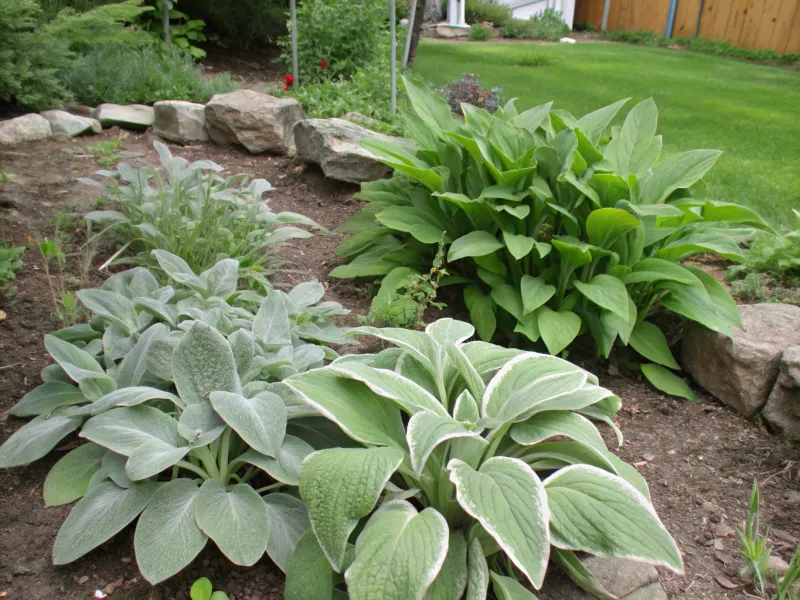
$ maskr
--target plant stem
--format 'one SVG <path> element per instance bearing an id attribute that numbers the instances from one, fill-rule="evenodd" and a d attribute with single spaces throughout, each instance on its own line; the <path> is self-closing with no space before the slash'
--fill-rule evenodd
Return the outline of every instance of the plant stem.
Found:
<path id="1" fill-rule="evenodd" d="M 276 482 L 276 483 L 257 489 L 256 492 L 260 494 L 266 492 L 282 487 L 284 484 L 281 482 Z"/>
<path id="2" fill-rule="evenodd" d="M 198 475 L 205 481 L 210 478 L 208 474 L 200 468 L 187 461 L 182 461 L 177 462 L 175 466 L 192 472 Z"/>
<path id="3" fill-rule="evenodd" d="M 219 458 L 219 469 L 220 473 L 219 478 L 225 484 L 228 478 L 228 458 L 231 440 L 232 429 L 228 426 L 223 433 Z"/>
<path id="4" fill-rule="evenodd" d="M 219 478 L 219 473 L 214 458 L 206 445 L 199 448 L 195 448 L 192 452 L 203 464 L 208 475 L 213 478 Z"/>

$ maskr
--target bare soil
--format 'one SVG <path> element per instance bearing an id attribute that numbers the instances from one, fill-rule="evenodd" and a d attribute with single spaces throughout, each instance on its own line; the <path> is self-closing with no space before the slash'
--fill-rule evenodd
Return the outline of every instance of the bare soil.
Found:
<path id="1" fill-rule="evenodd" d="M 772 543 L 787 562 L 800 539 L 800 445 L 771 436 L 763 427 L 739 417 L 698 389 L 699 404 L 663 396 L 638 379 L 589 359 L 581 363 L 602 375 L 602 384 L 617 392 L 624 402 L 618 421 L 627 438 L 619 455 L 637 466 L 649 482 L 656 510 L 684 553 L 686 576 L 660 573 L 669 598 L 715 600 L 742 598 L 753 591 L 735 576 L 742 563 L 733 530 L 744 521 L 752 480 L 757 477 L 762 486 L 763 526 L 770 526 Z M 53 567 L 50 553 L 56 533 L 70 507 L 44 508 L 41 486 L 47 471 L 63 452 L 58 452 L 28 467 L 0 471 L 0 592 L 8 599 L 42 600 L 91 598 L 95 590 L 113 591 L 114 600 L 188 600 L 188 588 L 197 577 L 207 576 L 236 600 L 264 600 L 282 598 L 283 576 L 266 558 L 250 570 L 231 566 L 211 544 L 189 569 L 154 589 L 143 581 L 136 568 L 130 528 L 97 550 L 70 565 Z M 0 151 L 0 171 L 15 174 L 14 182 L 0 186 L 0 239 L 17 244 L 56 235 L 50 219 L 59 213 L 90 211 L 98 196 L 94 189 L 75 182 L 74 177 L 89 176 L 100 166 L 86 147 L 115 134 L 106 131 L 102 136 L 31 144 Z M 54 321 L 50 287 L 37 249 L 26 252 L 13 297 L 0 296 L 0 309 L 8 314 L 0 324 L 0 440 L 5 440 L 24 423 L 3 413 L 40 381 L 39 370 L 49 362 L 42 341 L 44 334 L 60 326 Z M 301 212 L 333 231 L 360 208 L 352 198 L 356 187 L 327 181 L 315 167 L 308 167 L 284 157 L 252 156 L 236 149 L 204 145 L 172 149 L 188 159 L 208 158 L 226 167 L 226 174 L 246 173 L 265 178 L 277 188 L 267 196 L 273 209 Z M 280 251 L 301 272 L 282 275 L 286 284 L 316 276 L 327 288 L 327 296 L 364 315 L 370 304 L 365 286 L 326 277 L 339 262 L 333 251 L 343 236 L 334 233 L 288 243 Z M 104 277 L 97 270 L 113 250 L 106 249 L 88 260 L 80 248 L 85 236 L 79 228 L 64 237 L 69 256 L 64 276 L 84 279 L 72 285 L 95 285 Z M 131 160 L 157 161 L 149 134 L 127 134 L 122 150 L 145 155 Z"/>

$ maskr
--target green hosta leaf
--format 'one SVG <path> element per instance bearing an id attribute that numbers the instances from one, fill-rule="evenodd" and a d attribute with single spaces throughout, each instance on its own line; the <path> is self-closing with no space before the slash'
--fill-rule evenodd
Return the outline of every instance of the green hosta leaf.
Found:
<path id="1" fill-rule="evenodd" d="M 39 416 L 24 425 L 6 440 L 0 448 L 0 468 L 7 468 L 24 465 L 37 460 L 48 454 L 62 439 L 80 427 L 83 419 L 59 415 L 52 415 L 48 417 Z"/>
<path id="2" fill-rule="evenodd" d="M 177 420 L 158 409 L 146 406 L 136 406 L 128 408 L 116 408 L 89 419 L 84 426 L 81 432 L 81 436 L 122 455 L 129 456 L 139 446 L 151 441 L 159 441 L 171 447 L 178 447 L 180 442 L 177 430 Z"/>
<path id="3" fill-rule="evenodd" d="M 361 448 L 321 450 L 310 455 L 304 461 L 300 478 L 300 493 L 308 507 L 310 519 L 320 545 L 335 571 L 341 572 L 348 539 L 359 520 L 372 511 L 387 481 L 402 462 L 404 454 L 393 448 Z"/>
<path id="4" fill-rule="evenodd" d="M 313 452 L 314 448 L 301 439 L 291 435 L 286 435 L 277 457 L 273 458 L 249 449 L 236 460 L 251 464 L 263 470 L 276 480 L 289 485 L 295 486 L 299 485 L 300 479 L 301 466 L 305 457 Z"/>
<path id="5" fill-rule="evenodd" d="M 733 261 L 743 262 L 743 254 L 737 242 L 728 235 L 713 231 L 697 231 L 671 242 L 664 246 L 656 253 L 656 257 L 670 261 L 676 262 L 701 253 L 714 253 Z"/>
<path id="6" fill-rule="evenodd" d="M 475 327 L 480 338 L 485 341 L 491 340 L 496 329 L 496 318 L 494 312 L 494 304 L 491 298 L 482 293 L 477 286 L 470 286 L 464 289 L 464 299 L 470 314 L 470 318 Z"/>
<path id="7" fill-rule="evenodd" d="M 607 106 L 587 114 L 579 119 L 576 124 L 578 129 L 583 132 L 590 142 L 595 146 L 599 145 L 605 131 L 620 109 L 630 98 L 626 98 Z"/>
<path id="8" fill-rule="evenodd" d="M 198 526 L 195 519 L 195 501 L 199 493 L 198 485 L 190 479 L 175 479 L 162 486 L 154 496 L 138 521 L 134 538 L 134 544 L 138 566 L 147 581 L 154 585 L 169 578 L 188 566 L 206 545 L 208 538 Z"/>
<path id="9" fill-rule="evenodd" d="M 428 458 L 438 445 L 451 439 L 469 437 L 481 439 L 478 434 L 467 429 L 459 422 L 450 417 L 427 411 L 420 411 L 410 418 L 407 428 L 407 436 L 412 468 L 417 477 L 421 476 Z"/>
<path id="10" fill-rule="evenodd" d="M 692 401 L 696 402 L 697 398 L 691 389 L 684 380 L 661 365 L 646 363 L 641 365 L 642 372 L 651 384 L 661 391 L 673 396 L 682 397 Z"/>
<path id="11" fill-rule="evenodd" d="M 469 402 L 470 406 L 476 402 L 475 398 L 482 398 L 485 388 L 485 384 L 480 375 L 459 346 L 450 343 L 446 343 L 445 348 L 447 355 L 455 366 L 468 389 L 472 394 Z"/>
<path id="12" fill-rule="evenodd" d="M 294 552 L 290 557 L 286 571 L 286 582 L 284 592 L 284 600 L 331 600 L 333 587 L 333 571 L 329 562 L 318 543 L 313 531 L 307 531 L 297 542 Z"/>
<path id="13" fill-rule="evenodd" d="M 463 596 L 467 586 L 468 576 L 467 553 L 467 542 L 463 531 L 454 531 L 450 533 L 447 554 L 441 569 L 425 595 L 423 600 L 460 600 Z"/>
<path id="14" fill-rule="evenodd" d="M 37 387 L 27 394 L 13 407 L 9 411 L 10 415 L 18 417 L 26 417 L 42 415 L 46 416 L 51 414 L 56 408 L 86 403 L 87 399 L 77 387 L 71 384 L 62 382 L 48 382 Z"/>
<path id="15" fill-rule="evenodd" d="M 523 306 L 523 313 L 527 314 L 531 313 L 544 304 L 555 294 L 556 289 L 553 285 L 546 284 L 542 277 L 532 277 L 528 275 L 523 275 L 521 282 L 521 294 Z"/>
<path id="16" fill-rule="evenodd" d="M 622 235 L 640 226 L 640 221 L 633 215 L 627 211 L 615 208 L 603 208 L 591 212 L 586 221 L 586 232 L 591 243 L 601 248 L 607 249 Z"/>
<path id="17" fill-rule="evenodd" d="M 279 292 L 273 292 L 264 299 L 257 313 L 252 326 L 252 332 L 256 339 L 269 346 L 283 346 L 291 344 L 291 339 L 288 312 L 284 301 Z"/>
<path id="18" fill-rule="evenodd" d="M 617 278 L 610 275 L 601 274 L 597 275 L 587 282 L 575 281 L 574 285 L 581 293 L 592 302 L 601 307 L 614 313 L 623 319 L 628 319 L 628 300 L 629 296 L 626 288 L 622 281 Z"/>
<path id="19" fill-rule="evenodd" d="M 349 437 L 362 443 L 383 446 L 389 446 L 406 451 L 405 434 L 398 407 L 393 401 L 383 398 L 372 391 L 363 383 L 341 377 L 329 369 L 318 369 L 290 377 L 283 382 L 304 401 L 312 406 L 328 419 L 336 423 Z"/>
<path id="20" fill-rule="evenodd" d="M 270 530 L 267 548 L 267 553 L 273 561 L 282 571 L 286 572 L 292 555 L 300 539 L 311 527 L 306 505 L 296 497 L 280 493 L 273 493 L 262 497 L 269 514 Z"/>
<path id="21" fill-rule="evenodd" d="M 663 332 L 655 325 L 645 321 L 636 324 L 630 337 L 630 345 L 640 354 L 646 358 L 659 364 L 676 370 L 680 368 L 673 356 Z"/>
<path id="22" fill-rule="evenodd" d="M 668 290 L 669 294 L 664 297 L 659 301 L 661 305 L 678 314 L 701 324 L 708 328 L 728 336 L 732 336 L 731 328 L 737 325 L 731 321 L 728 307 L 713 300 L 704 286 L 688 286 L 670 282 L 662 284 L 663 289 Z"/>
<path id="23" fill-rule="evenodd" d="M 619 477 L 597 468 L 586 465 L 576 465 L 561 469 L 544 482 L 550 513 L 550 531 L 553 545 L 566 550 L 581 550 L 604 557 L 622 557 L 667 567 L 679 573 L 683 572 L 682 560 L 676 544 L 659 520 L 653 508 L 644 496 L 631 485 Z"/>
<path id="24" fill-rule="evenodd" d="M 205 446 L 217 439 L 225 430 L 226 424 L 213 409 L 210 402 L 206 401 L 201 403 L 189 405 L 180 415 L 177 428 L 178 434 L 194 448 Z"/>
<path id="25" fill-rule="evenodd" d="M 673 155 L 659 162 L 653 169 L 652 175 L 647 179 L 642 187 L 641 193 L 642 203 L 656 204 L 665 201 L 675 190 L 688 188 L 698 181 L 711 169 L 722 152 L 718 150 L 707 150 L 697 149 Z"/>
<path id="26" fill-rule="evenodd" d="M 561 311 L 557 312 L 552 310 L 546 306 L 542 306 L 538 309 L 537 316 L 537 322 L 540 333 L 550 353 L 555 355 L 559 353 L 573 341 L 580 331 L 581 323 L 580 317 L 575 313 L 571 311 Z"/>
<path id="27" fill-rule="evenodd" d="M 478 257 L 490 254 L 503 247 L 503 243 L 498 240 L 488 232 L 482 231 L 473 231 L 455 240 L 450 246 L 447 259 L 449 263 L 467 257 Z"/>
<path id="28" fill-rule="evenodd" d="M 511 560 L 525 575 L 537 590 L 541 587 L 547 566 L 550 546 L 548 530 L 548 507 L 543 485 L 534 471 L 521 460 L 505 457 L 493 457 L 483 463 L 477 472 L 461 460 L 453 459 L 448 465 L 451 480 L 455 486 L 459 504 L 469 515 L 478 520 Z"/>
<path id="29" fill-rule="evenodd" d="M 387 328 L 361 327 L 355 330 L 356 333 L 372 335 L 396 345 L 408 352 L 426 368 L 432 375 L 437 376 L 439 367 L 436 363 L 439 357 L 439 346 L 431 337 L 422 332 L 398 328 Z"/>
<path id="30" fill-rule="evenodd" d="M 80 501 L 75 505 L 58 532 L 53 549 L 53 561 L 57 566 L 72 562 L 111 538 L 133 521 L 145 508 L 160 486 L 151 482 L 135 484 L 129 488 L 118 487 L 115 483 L 107 481 L 92 487 Z"/>
<path id="31" fill-rule="evenodd" d="M 136 481 L 149 478 L 172 466 L 182 459 L 190 450 L 188 446 L 176 447 L 159 440 L 153 440 L 136 447 L 131 453 L 125 467 L 126 474 L 132 481 Z"/>
<path id="32" fill-rule="evenodd" d="M 698 285 L 697 279 L 681 265 L 666 260 L 655 258 L 640 260 L 633 268 L 633 272 L 626 274 L 622 281 L 627 285 L 643 282 L 668 281 L 672 281 L 688 285 Z"/>
<path id="33" fill-rule="evenodd" d="M 605 151 L 605 161 L 617 175 L 625 177 L 630 173 L 637 173 L 638 171 L 631 163 L 637 162 L 653 141 L 657 125 L 657 110 L 654 100 L 650 98 L 639 103 L 629 112 L 619 133 L 612 138 Z M 643 165 L 643 171 L 651 165 Z"/>
<path id="34" fill-rule="evenodd" d="M 407 502 L 392 502 L 374 515 L 356 542 L 356 553 L 354 561 L 345 574 L 351 600 L 400 600 L 421 599 L 436 577 L 442 566 L 448 550 L 448 525 L 444 518 L 434 508 L 426 508 L 420 513 Z"/>
<path id="35" fill-rule="evenodd" d="M 132 301 L 119 294 L 101 289 L 87 289 L 76 292 L 78 299 L 93 312 L 108 319 L 130 333 L 138 329 L 138 316 Z"/>
<path id="36" fill-rule="evenodd" d="M 462 423 L 467 423 L 473 425 L 477 422 L 480 417 L 480 410 L 478 405 L 472 394 L 468 390 L 464 390 L 458 397 L 453 409 L 453 418 Z"/>
<path id="37" fill-rule="evenodd" d="M 696 277 L 702 284 L 705 288 L 709 296 L 713 301 L 719 315 L 725 321 L 733 328 L 741 328 L 743 327 L 738 306 L 728 292 L 724 285 L 707 272 L 699 268 L 686 265 L 686 269 Z"/>
<path id="38" fill-rule="evenodd" d="M 492 589 L 499 600 L 536 600 L 536 597 L 514 578 L 500 575 L 491 570 L 490 573 L 493 585 Z"/>
<path id="39" fill-rule="evenodd" d="M 425 244 L 436 244 L 442 239 L 445 233 L 445 226 L 441 223 L 437 222 L 431 214 L 412 207 L 402 207 L 398 206 L 388 208 L 379 213 L 376 217 L 382 224 L 394 230 L 409 233 L 417 240 Z"/>
<path id="40" fill-rule="evenodd" d="M 209 479 L 203 483 L 195 499 L 195 516 L 197 524 L 204 533 L 216 543 L 222 553 L 233 563 L 242 566 L 251 566 L 259 560 L 266 550 L 270 529 L 269 515 L 264 501 L 249 484 L 238 484 L 227 489 L 219 480 Z"/>
<path id="41" fill-rule="evenodd" d="M 442 318 L 428 325 L 425 330 L 426 333 L 442 346 L 446 345 L 448 342 L 454 344 L 460 344 L 464 342 L 474 335 L 475 329 L 472 325 L 466 322 L 449 318 Z"/>
<path id="42" fill-rule="evenodd" d="M 492 288 L 491 295 L 492 300 L 517 319 L 521 320 L 523 316 L 523 303 L 520 293 L 512 286 L 505 283 Z"/>
<path id="43" fill-rule="evenodd" d="M 524 419 L 535 409 L 543 404 L 580 390 L 587 381 L 587 373 L 564 360 L 544 354 L 526 353 L 509 360 L 493 378 L 487 387 L 482 400 L 482 416 L 504 422 Z"/>
<path id="44" fill-rule="evenodd" d="M 235 393 L 214 391 L 210 393 L 210 400 L 214 409 L 224 421 L 240 435 L 244 441 L 256 451 L 271 457 L 277 457 L 286 432 L 287 416 L 286 407 L 283 400 L 276 394 L 269 392 L 262 392 L 251 398 L 247 398 Z"/>
<path id="45" fill-rule="evenodd" d="M 188 405 L 207 401 L 207 393 L 214 391 L 222 391 L 239 393 L 240 387 L 233 354 L 227 340 L 214 328 L 201 322 L 195 322 L 179 342 L 173 354 L 173 370 L 176 388 L 182 400 Z"/>
<path id="46" fill-rule="evenodd" d="M 87 443 L 75 448 L 60 459 L 49 471 L 45 480 L 43 493 L 46 506 L 58 506 L 70 503 L 80 498 L 87 492 L 91 478 L 100 469 L 102 458 L 108 452 L 105 448 L 91 443 Z"/>
<path id="47" fill-rule="evenodd" d="M 558 436 L 568 437 L 602 453 L 606 453 L 606 447 L 602 437 L 592 422 L 576 413 L 564 411 L 547 411 L 538 413 L 527 420 L 513 426 L 509 433 L 511 438 L 520 445 L 532 446 L 550 438 Z"/>
<path id="48" fill-rule="evenodd" d="M 611 595 L 583 565 L 575 556 L 572 552 L 563 550 L 553 547 L 551 550 L 551 559 L 562 568 L 577 585 L 582 589 L 588 592 L 600 600 L 618 600 L 616 596 Z"/>
<path id="49" fill-rule="evenodd" d="M 88 400 L 93 401 L 114 390 L 117 386 L 113 379 L 107 375 L 101 366 L 91 355 L 75 346 L 52 335 L 45 335 L 45 346 L 47 350 L 71 379 L 79 384 L 81 390 Z"/>
<path id="50" fill-rule="evenodd" d="M 533 238 L 523 235 L 517 235 L 503 231 L 503 239 L 507 248 L 515 259 L 520 260 L 529 254 L 533 248 L 536 242 Z"/>
<path id="51" fill-rule="evenodd" d="M 489 583 L 489 570 L 484 552 L 478 538 L 473 538 L 470 544 L 468 554 L 468 580 L 466 600 L 486 600 Z"/>

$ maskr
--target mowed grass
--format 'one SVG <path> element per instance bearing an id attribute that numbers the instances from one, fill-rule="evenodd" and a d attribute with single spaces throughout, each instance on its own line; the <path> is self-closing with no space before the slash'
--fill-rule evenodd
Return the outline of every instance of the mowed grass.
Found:
<path id="1" fill-rule="evenodd" d="M 625 97 L 632 97 L 615 122 L 621 123 L 624 114 L 638 102 L 653 96 L 659 109 L 659 131 L 664 137 L 664 155 L 697 148 L 723 149 L 724 153 L 706 178 L 709 198 L 739 203 L 755 209 L 772 224 L 784 228 L 791 224 L 791 208 L 800 209 L 800 71 L 792 71 L 681 51 L 616 44 L 592 43 L 543 45 L 514 43 L 448 43 L 423 40 L 413 70 L 425 80 L 439 85 L 458 78 L 464 72 L 476 73 L 485 87 L 501 86 L 504 99 L 518 97 L 517 107 L 525 109 L 553 100 L 556 107 L 580 116 Z M 541 57 L 547 64 L 533 67 Z"/>

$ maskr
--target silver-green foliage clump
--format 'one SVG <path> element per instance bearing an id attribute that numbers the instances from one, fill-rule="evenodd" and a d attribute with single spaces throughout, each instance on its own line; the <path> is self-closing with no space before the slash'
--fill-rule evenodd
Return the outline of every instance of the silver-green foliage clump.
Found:
<path id="1" fill-rule="evenodd" d="M 321 449 L 305 458 L 300 473 L 300 497 L 307 503 L 312 529 L 301 538 L 287 569 L 287 600 L 329 600 L 345 586 L 351 600 L 485 599 L 491 585 L 495 598 L 534 598 L 519 581 L 540 589 L 550 559 L 559 564 L 585 587 L 606 598 L 610 597 L 576 559 L 572 552 L 583 551 L 607 557 L 625 557 L 683 571 L 679 550 L 653 510 L 645 481 L 636 470 L 608 450 L 593 421 L 605 422 L 619 434 L 613 420 L 621 401 L 599 385 L 596 377 L 560 358 L 468 340 L 476 330 L 468 323 L 443 318 L 422 331 L 364 327 L 357 332 L 374 336 L 397 346 L 377 354 L 343 356 L 328 366 L 295 375 L 284 381 L 298 397 L 334 423 L 360 448 Z"/>
<path id="2" fill-rule="evenodd" d="M 320 302 L 325 289 L 317 282 L 302 283 L 287 293 L 274 291 L 265 297 L 250 290 L 237 290 L 239 264 L 227 258 L 198 276 L 183 260 L 162 250 L 153 252 L 172 284 L 162 287 L 149 271 L 140 267 L 111 277 L 98 289 L 81 290 L 76 295 L 93 315 L 92 321 L 45 336 L 45 346 L 56 363 L 43 369 L 43 384 L 26 395 L 9 413 L 17 417 L 35 417 L 0 446 L 0 467 L 20 466 L 42 458 L 74 431 L 88 442 L 67 453 L 50 471 L 43 487 L 47 505 L 63 505 L 79 499 L 57 535 L 53 553 L 55 564 L 68 564 L 101 544 L 139 517 L 134 541 L 138 566 L 151 583 L 162 581 L 187 566 L 211 538 L 236 565 L 252 565 L 266 552 L 284 570 L 297 540 L 309 526 L 306 507 L 292 490 L 298 485 L 300 463 L 312 450 L 336 443 L 336 435 L 314 435 L 314 413 L 280 381 L 339 356 L 325 344 L 350 343 L 328 317 L 348 312 L 334 302 Z"/>

